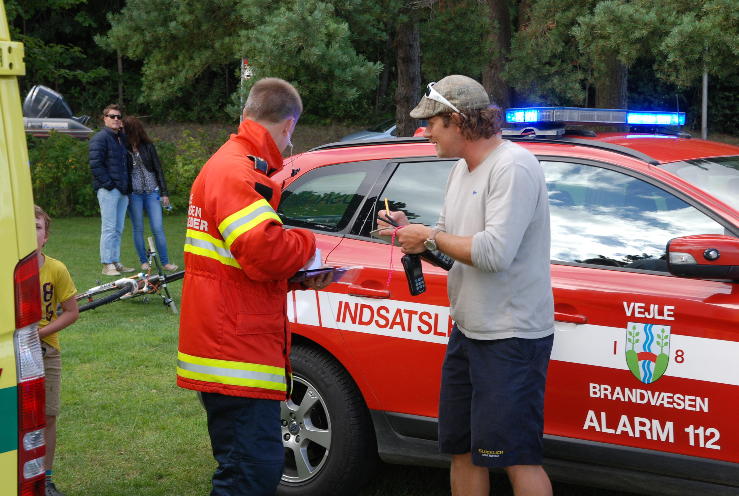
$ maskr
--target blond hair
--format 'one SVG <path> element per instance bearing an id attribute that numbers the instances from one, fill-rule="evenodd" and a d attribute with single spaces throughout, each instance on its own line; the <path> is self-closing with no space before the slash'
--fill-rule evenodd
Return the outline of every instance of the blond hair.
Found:
<path id="1" fill-rule="evenodd" d="M 51 222 L 50 216 L 38 205 L 34 205 L 34 213 L 36 219 L 41 219 L 44 221 L 45 227 L 46 232 L 48 233 Z"/>
<path id="2" fill-rule="evenodd" d="M 251 89 L 244 108 L 244 115 L 253 120 L 277 123 L 289 118 L 298 118 L 302 112 L 303 108 L 302 101 L 298 92 L 291 84 L 281 78 L 264 78 L 255 83 Z"/>

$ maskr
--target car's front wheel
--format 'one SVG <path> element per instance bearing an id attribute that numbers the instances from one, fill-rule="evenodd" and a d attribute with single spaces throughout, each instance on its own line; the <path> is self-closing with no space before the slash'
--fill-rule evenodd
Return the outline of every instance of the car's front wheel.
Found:
<path id="1" fill-rule="evenodd" d="M 339 363 L 319 350 L 303 345 L 295 345 L 291 357 L 293 372 L 293 389 L 290 399 L 282 404 L 281 415 L 283 442 L 285 449 L 285 466 L 278 494 L 283 495 L 334 496 L 356 494 L 360 486 L 366 481 L 375 465 L 376 456 L 376 446 L 367 408 L 354 382 Z"/>

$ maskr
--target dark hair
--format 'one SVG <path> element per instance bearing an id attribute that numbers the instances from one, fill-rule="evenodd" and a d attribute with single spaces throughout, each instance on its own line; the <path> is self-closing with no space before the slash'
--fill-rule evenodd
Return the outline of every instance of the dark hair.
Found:
<path id="1" fill-rule="evenodd" d="M 38 205 L 34 205 L 34 213 L 36 219 L 42 219 L 45 225 L 45 229 L 48 235 L 50 225 L 51 223 L 51 219 L 49 215 Z"/>
<path id="2" fill-rule="evenodd" d="M 460 119 L 459 126 L 464 138 L 472 141 L 480 139 L 488 139 L 501 131 L 502 123 L 502 110 L 494 104 L 482 109 L 463 110 L 464 115 L 460 115 Z M 452 113 L 446 113 L 439 115 L 442 117 L 445 127 L 448 127 L 452 117 Z"/>
<path id="3" fill-rule="evenodd" d="M 116 110 L 122 113 L 123 113 L 122 109 L 121 108 L 118 104 L 110 104 L 104 108 L 102 112 L 102 116 L 106 116 L 109 111 L 112 110 Z"/>
<path id="4" fill-rule="evenodd" d="M 298 92 L 291 84 L 284 80 L 277 78 L 264 78 L 255 83 L 251 89 L 244 108 L 244 114 L 253 120 L 260 120 L 275 123 L 291 117 L 298 118 L 303 110 L 302 101 Z"/>
<path id="5" fill-rule="evenodd" d="M 123 119 L 124 129 L 128 143 L 133 148 L 138 149 L 143 144 L 150 143 L 152 142 L 145 130 L 141 121 L 137 118 L 133 116 L 128 116 Z"/>

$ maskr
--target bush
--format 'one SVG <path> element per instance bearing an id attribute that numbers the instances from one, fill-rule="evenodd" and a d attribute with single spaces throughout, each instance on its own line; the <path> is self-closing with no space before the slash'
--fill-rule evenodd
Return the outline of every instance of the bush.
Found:
<path id="1" fill-rule="evenodd" d="M 95 192 L 92 187 L 92 175 L 90 171 L 88 157 L 88 142 L 77 140 L 65 134 L 53 132 L 48 138 L 37 138 L 29 137 L 29 156 L 35 201 L 53 217 L 86 216 L 95 216 L 99 214 L 99 208 Z M 156 140 L 155 144 L 163 166 L 171 203 L 176 211 L 185 211 L 188 204 L 190 188 L 201 167 L 222 142 L 200 133 L 194 138 L 187 130 L 171 141 Z"/>
<path id="2" fill-rule="evenodd" d="M 190 188 L 201 168 L 213 153 L 207 139 L 204 135 L 193 137 L 189 131 L 184 131 L 176 143 L 161 141 L 155 143 L 164 171 L 171 202 L 175 211 L 184 211 L 188 206 Z"/>
<path id="3" fill-rule="evenodd" d="M 92 177 L 88 162 L 88 145 L 86 141 L 81 141 L 64 134 L 52 132 L 48 138 L 29 138 L 29 156 L 35 202 L 47 211 L 51 217 L 82 216 L 90 216 L 97 215 L 99 210 L 96 197 L 92 187 Z"/>

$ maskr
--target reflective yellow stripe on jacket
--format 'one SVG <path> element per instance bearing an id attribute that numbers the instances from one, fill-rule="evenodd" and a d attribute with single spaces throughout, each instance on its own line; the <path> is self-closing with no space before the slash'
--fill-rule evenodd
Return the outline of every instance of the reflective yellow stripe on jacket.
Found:
<path id="1" fill-rule="evenodd" d="M 230 215 L 219 224 L 218 228 L 222 235 L 228 248 L 230 247 L 236 238 L 265 221 L 271 219 L 281 224 L 282 222 L 278 215 L 266 200 L 261 199 L 244 208 Z"/>
<path id="2" fill-rule="evenodd" d="M 287 391 L 285 372 L 285 368 L 250 363 L 198 357 L 178 352 L 178 362 L 177 373 L 180 377 L 207 382 L 238 386 L 252 387 L 280 391 Z"/>
<path id="3" fill-rule="evenodd" d="M 224 241 L 216 238 L 206 233 L 189 229 L 187 229 L 185 242 L 184 251 L 213 259 L 223 264 L 238 268 L 242 268 L 227 247 Z"/>

